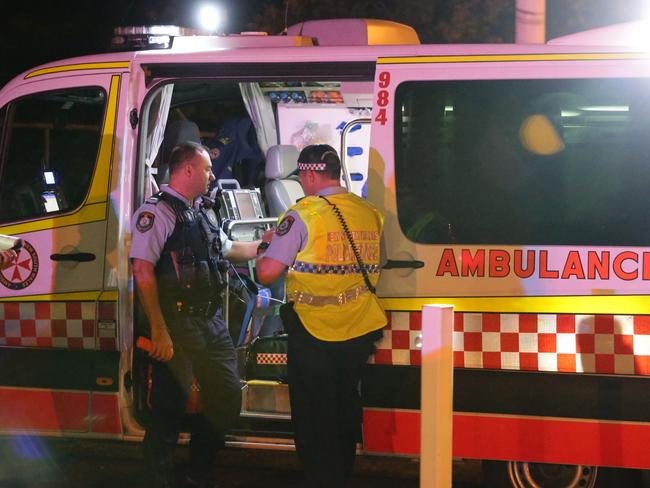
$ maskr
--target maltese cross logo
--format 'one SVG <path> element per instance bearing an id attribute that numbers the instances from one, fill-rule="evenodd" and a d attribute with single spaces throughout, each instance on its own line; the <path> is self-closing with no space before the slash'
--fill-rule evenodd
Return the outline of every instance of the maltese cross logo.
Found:
<path id="1" fill-rule="evenodd" d="M 39 263 L 38 256 L 33 246 L 26 241 L 23 241 L 23 245 L 18 252 L 17 258 L 12 265 L 5 269 L 0 271 L 0 283 L 6 287 L 13 290 L 18 290 L 26 288 L 34 281 L 39 269 Z"/>

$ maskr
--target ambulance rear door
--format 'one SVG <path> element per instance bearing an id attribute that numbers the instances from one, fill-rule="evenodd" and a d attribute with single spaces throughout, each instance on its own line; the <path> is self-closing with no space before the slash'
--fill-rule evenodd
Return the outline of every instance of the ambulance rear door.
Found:
<path id="1" fill-rule="evenodd" d="M 387 261 L 378 290 L 390 308 L 419 310 L 423 302 L 462 303 L 469 311 L 528 311 L 519 298 L 563 296 L 577 298 L 568 306 L 572 313 L 642 313 L 639 301 L 617 300 L 612 295 L 647 295 L 650 272 L 650 212 L 650 166 L 647 161 L 650 148 L 650 65 L 646 53 L 576 53 L 565 47 L 556 53 L 518 54 L 522 47 L 485 48 L 486 54 L 459 55 L 457 47 L 429 56 L 379 59 L 375 79 L 368 198 L 386 214 L 385 244 Z M 544 302 L 543 309 L 560 312 L 568 301 Z M 486 297 L 516 297 L 495 301 L 480 300 Z M 390 301 L 402 298 L 418 298 L 412 303 Z"/>
<path id="2" fill-rule="evenodd" d="M 16 263 L 0 273 L 0 431 L 87 432 L 118 433 L 117 373 L 116 290 L 106 290 L 105 277 L 107 255 L 116 253 L 116 242 L 107 243 L 107 224 L 111 207 L 109 199 L 112 164 L 118 147 L 116 133 L 122 74 L 130 63 L 99 63 L 63 64 L 27 72 L 22 80 L 14 80 L 0 94 L 0 114 L 2 141 L 0 165 L 0 233 L 20 237 L 23 241 Z"/>

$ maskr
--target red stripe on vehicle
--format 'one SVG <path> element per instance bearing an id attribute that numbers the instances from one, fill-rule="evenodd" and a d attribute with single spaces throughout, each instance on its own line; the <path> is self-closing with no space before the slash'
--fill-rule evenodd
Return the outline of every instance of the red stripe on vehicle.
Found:
<path id="1" fill-rule="evenodd" d="M 89 398 L 89 392 L 61 392 L 41 390 L 32 390 L 9 388 L 0 388 L 0 416 L 3 430 L 39 430 L 62 431 L 87 431 Z"/>
<path id="2" fill-rule="evenodd" d="M 645 449 L 650 443 L 650 424 L 627 422 L 623 423 L 599 421 L 516 417 L 464 414 L 453 414 L 453 456 L 461 458 L 512 460 L 560 464 L 579 464 L 644 469 L 650 469 L 650 460 Z M 418 455 L 420 450 L 420 412 L 415 410 L 364 409 L 364 451 L 371 453 Z"/>
<path id="3" fill-rule="evenodd" d="M 119 434 L 121 430 L 119 415 L 118 398 L 118 394 L 109 394 L 93 393 L 92 411 L 93 411 L 92 420 L 92 432 L 110 434 Z"/>
<path id="4" fill-rule="evenodd" d="M 454 437 L 453 454 L 458 457 L 487 459 L 520 460 L 559 464 L 578 464 L 646 469 L 650 468 L 650 459 L 647 455 L 647 447 L 650 443 L 650 424 L 557 419 L 529 418 L 520 418 L 472 415 L 454 415 Z"/>
<path id="5" fill-rule="evenodd" d="M 363 433 L 364 451 L 372 453 L 418 455 L 420 448 L 420 412 L 413 410 L 364 409 L 363 416 Z"/>

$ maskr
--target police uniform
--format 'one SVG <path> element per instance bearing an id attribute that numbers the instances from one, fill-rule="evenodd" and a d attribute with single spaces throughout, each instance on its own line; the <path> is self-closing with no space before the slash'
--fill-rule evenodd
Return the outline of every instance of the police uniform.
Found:
<path id="1" fill-rule="evenodd" d="M 191 202 L 168 186 L 163 184 L 160 193 L 147 200 L 136 212 L 133 219 L 131 257 L 147 261 L 154 265 L 160 304 L 174 348 L 174 356 L 167 362 L 152 361 L 151 414 L 146 426 L 144 449 L 154 475 L 163 480 L 162 485 L 173 478 L 173 455 L 185 410 L 193 374 L 197 378 L 201 391 L 203 414 L 191 428 L 192 434 L 190 445 L 190 477 L 204 483 L 212 473 L 215 451 L 223 445 L 223 434 L 238 418 L 241 405 L 241 390 L 233 344 L 226 325 L 221 316 L 219 290 L 222 277 L 215 262 L 220 253 L 227 256 L 232 244 L 220 229 L 214 211 L 199 210 L 200 198 L 195 208 L 191 208 Z"/>
<path id="2" fill-rule="evenodd" d="M 284 215 L 264 256 L 289 266 L 286 279 L 287 299 L 293 305 L 282 309 L 282 319 L 289 334 L 288 375 L 292 416 L 296 446 L 308 476 L 320 487 L 343 487 L 352 470 L 357 442 L 360 438 L 361 404 L 358 389 L 361 373 L 387 321 L 375 294 L 369 291 L 342 226 L 331 204 L 339 209 L 358 249 L 372 285 L 376 285 L 379 275 L 380 261 L 379 248 L 384 219 L 373 206 L 341 187 L 330 187 L 301 200 Z"/>

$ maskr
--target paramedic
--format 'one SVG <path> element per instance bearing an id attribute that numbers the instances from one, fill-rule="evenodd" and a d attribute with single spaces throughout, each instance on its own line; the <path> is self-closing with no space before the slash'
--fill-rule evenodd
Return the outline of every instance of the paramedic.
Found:
<path id="1" fill-rule="evenodd" d="M 136 287 L 151 329 L 152 357 L 151 415 L 146 425 L 144 451 L 155 487 L 175 487 L 173 455 L 188 397 L 193 373 L 200 383 L 203 417 L 192 428 L 189 469 L 186 478 L 187 486 L 212 487 L 214 455 L 223 444 L 223 434 L 238 418 L 241 402 L 241 391 L 233 345 L 226 325 L 221 316 L 220 296 L 225 288 L 222 256 L 235 261 L 250 259 L 255 256 L 259 241 L 246 243 L 229 241 L 220 229 L 212 206 L 201 198 L 214 178 L 208 153 L 201 145 L 193 142 L 182 142 L 173 149 L 169 162 L 170 182 L 138 209 L 133 218 L 131 256 Z"/>
<path id="2" fill-rule="evenodd" d="M 0 269 L 5 269 L 12 265 L 17 258 L 17 254 L 15 250 L 11 249 L 5 250 L 0 252 Z"/>
<path id="3" fill-rule="evenodd" d="M 384 218 L 373 206 L 340 186 L 340 160 L 335 150 L 329 145 L 313 145 L 303 149 L 298 159 L 299 178 L 307 196 L 288 210 L 268 244 L 266 234 L 260 247 L 267 249 L 256 261 L 258 281 L 267 285 L 276 280 L 288 268 L 286 283 L 288 304 L 281 309 L 282 320 L 288 333 L 288 377 L 292 417 L 296 447 L 308 477 L 316 486 L 321 488 L 344 487 L 352 471 L 357 443 L 360 439 L 361 407 L 358 387 L 363 367 L 374 350 L 374 344 L 380 337 L 387 320 L 374 292 L 380 269 L 380 241 Z"/>

